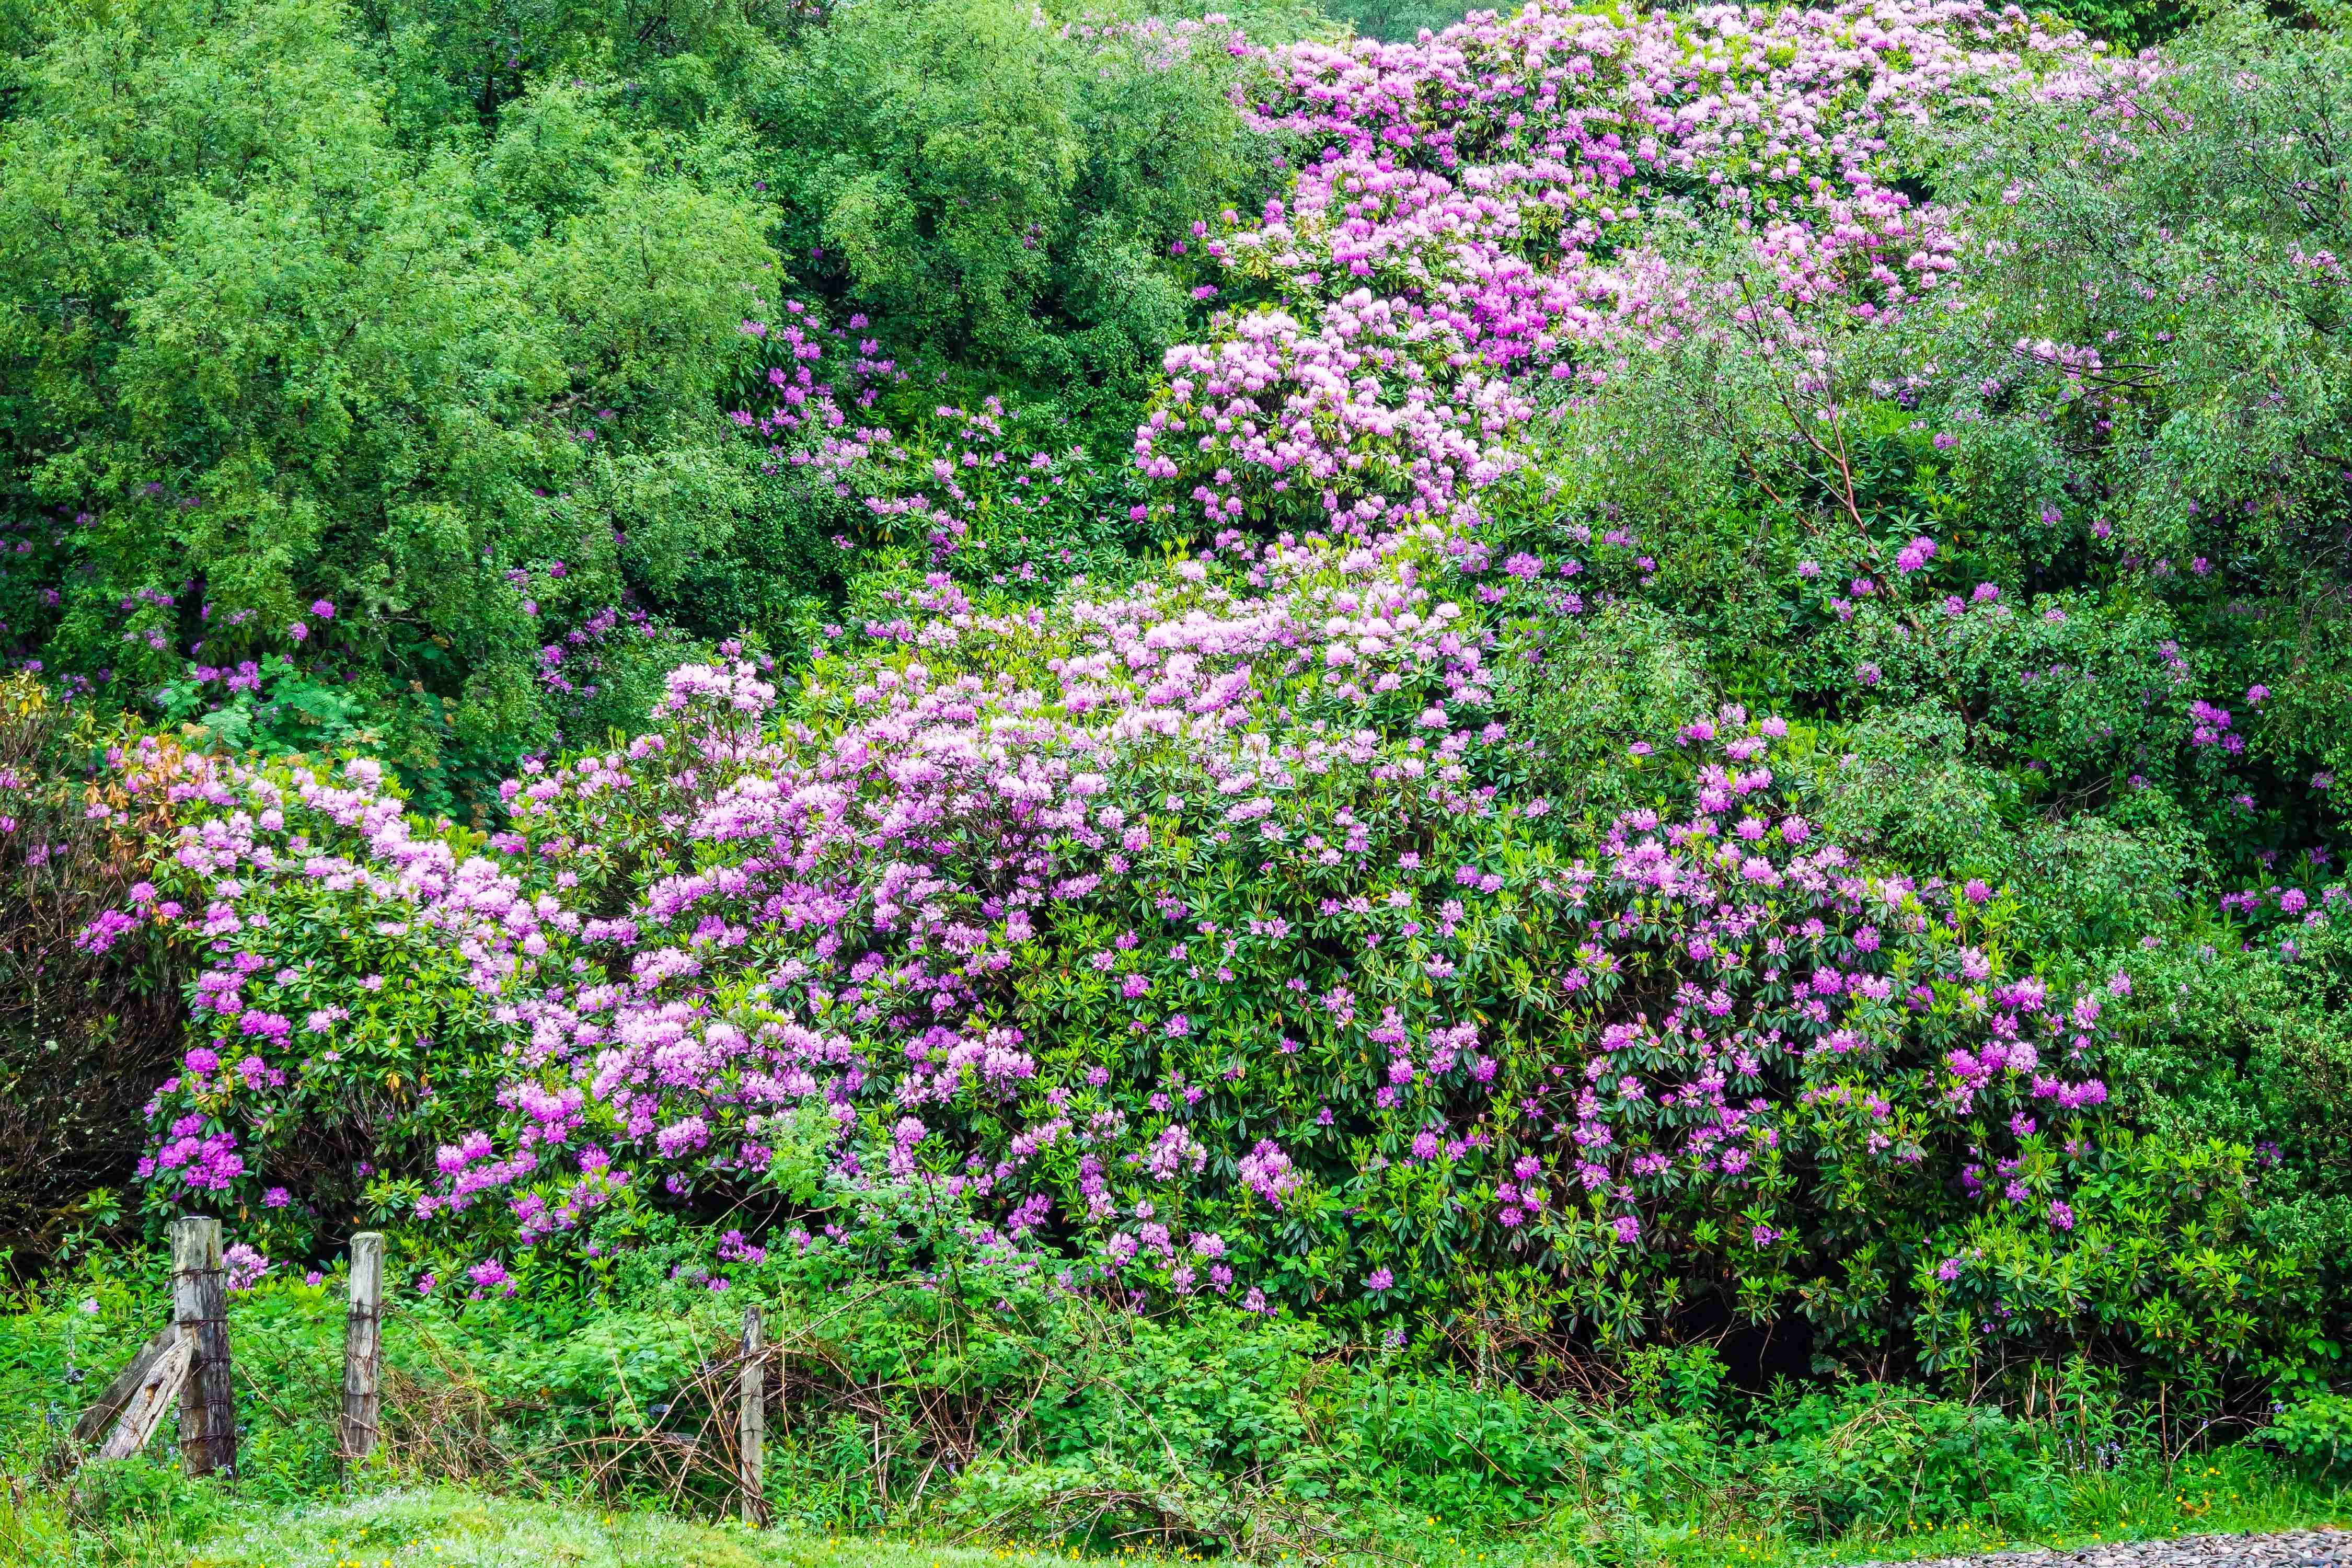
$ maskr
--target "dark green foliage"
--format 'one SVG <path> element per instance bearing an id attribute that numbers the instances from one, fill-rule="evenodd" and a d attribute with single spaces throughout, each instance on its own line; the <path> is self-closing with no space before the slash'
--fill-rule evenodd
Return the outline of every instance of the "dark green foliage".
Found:
<path id="1" fill-rule="evenodd" d="M 2166 42 L 2189 26 L 2199 14 L 2193 0 L 2058 0 L 2046 8 L 2100 39 L 2105 40 L 2124 50 L 2136 50 Z"/>
<path id="2" fill-rule="evenodd" d="M 2346 945 L 2334 931 L 2315 930 L 2301 936 L 2298 960 L 2283 963 L 2272 949 L 2237 950 L 2223 939 L 2169 950 L 2135 991 L 2128 1031 L 2115 1061 L 2117 1086 L 2133 1115 L 2162 1137 L 2220 1134 L 2254 1150 L 2258 1187 L 2269 1199 L 2267 1222 L 2279 1236 L 2313 1247 L 2327 1267 L 2333 1336 L 2344 1339 L 2344 1300 L 2352 1274 L 2352 1152 L 2347 1152 L 2346 1129 L 2352 1124 L 2352 1039 L 2347 1039 Z M 2322 1352 L 2314 1373 L 2326 1376 L 2338 1352 Z"/>
<path id="3" fill-rule="evenodd" d="M 712 637 L 743 629 L 803 643 L 845 595 L 839 498 L 777 496 L 719 416 L 759 368 L 738 324 L 804 290 L 882 315 L 919 377 L 900 412 L 926 418 L 941 379 L 1049 388 L 1080 421 L 1078 439 L 1117 451 L 1140 377 L 1193 315 L 1168 248 L 1191 222 L 1270 174 L 1223 96 L 1225 31 L 1154 19 L 1066 29 L 1011 3 L 759 6 L 690 16 L 588 3 L 522 9 L 301 0 L 152 0 L 122 8 L 29 12 L 8 30 L 0 149 L 0 536 L 15 552 L 0 583 L 0 647 L 120 705 L 209 720 L 229 745 L 368 744 L 451 805 L 524 752 L 638 721 L 661 638 L 634 637 L 633 609 Z M 581 648 L 598 652 L 552 679 L 542 647 Z M 261 679 L 223 691 L 244 660 Z"/>
<path id="4" fill-rule="evenodd" d="M 1469 7 L 1444 0 L 1324 0 L 1323 9 L 1364 37 L 1392 42 L 1412 40 L 1421 29 L 1440 30 L 1461 20 Z"/>
<path id="5" fill-rule="evenodd" d="M 908 0 L 908 4 L 847 5 L 803 40 L 791 70 L 745 106 L 772 145 L 796 152 L 774 166 L 783 218 L 780 244 L 796 273 L 841 302 L 887 322 L 902 342 L 1004 383 L 1048 387 L 1107 380 L 1130 390 L 1188 322 L 1192 307 L 1181 280 L 1155 264 L 1195 218 L 1225 204 L 1245 174 L 1237 118 L 1220 92 L 1221 33 L 1206 30 L 1195 47 L 1169 37 L 1165 26 L 1058 26 L 1019 0 Z"/>
<path id="6" fill-rule="evenodd" d="M 1528 789 L 1599 823 L 1645 800 L 1644 782 L 1619 765 L 1631 744 L 1672 732 L 1686 716 L 1706 710 L 1713 694 L 1703 650 L 1674 620 L 1640 603 L 1613 605 L 1586 621 L 1530 617 L 1497 665 L 1497 702 L 1538 740 L 1521 764 Z"/>
<path id="7" fill-rule="evenodd" d="M 288 652 L 310 677 L 344 686 L 380 746 L 425 777 L 551 739 L 562 712 L 536 680 L 539 645 L 625 595 L 610 513 L 588 500 L 634 453 L 711 445 L 706 416 L 737 348 L 736 322 L 772 263 L 757 205 L 723 172 L 725 146 L 709 139 L 661 149 L 600 121 L 593 92 L 550 86 L 483 136 L 426 153 L 402 148 L 382 116 L 368 58 L 335 6 L 298 0 L 194 11 L 160 5 L 100 19 L 62 14 L 22 70 L 27 88 L 8 122 L 0 203 L 0 287 L 7 289 L 5 442 L 22 528 L 45 557 L 37 574 L 9 584 L 10 635 L 128 702 L 186 670 Z M 563 579 L 537 604 L 530 574 Z M 62 589 L 54 607 L 33 597 L 44 584 Z"/>

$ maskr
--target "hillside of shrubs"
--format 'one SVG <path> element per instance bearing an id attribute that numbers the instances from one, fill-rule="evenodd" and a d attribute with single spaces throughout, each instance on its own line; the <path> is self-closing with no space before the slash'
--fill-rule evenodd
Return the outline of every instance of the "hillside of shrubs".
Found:
<path id="1" fill-rule="evenodd" d="M 528 1527 L 563 1562 L 617 1511 L 659 1510 L 749 1563 L 770 1540 L 1337 1562 L 1752 1563 L 2314 1522 L 2352 1504 L 2352 9 L 1914 0 L 1422 15 L 1411 6 L 864 0 L 485 5 L 470 0 L 0 2 L 0 1219 L 10 1299 L 0 1322 L 0 1551 L 29 1560 L 332 1560 L 362 1514 L 404 1563 Z M 167 1223 L 225 1222 L 243 1437 L 236 1483 L 181 1479 L 169 1452 L 76 1469 L 73 1415 L 163 1319 Z M 347 1240 L 390 1238 L 383 1447 L 347 1471 L 334 1436 Z M 732 1339 L 747 1303 L 769 1316 L 771 1533 L 733 1528 Z"/>

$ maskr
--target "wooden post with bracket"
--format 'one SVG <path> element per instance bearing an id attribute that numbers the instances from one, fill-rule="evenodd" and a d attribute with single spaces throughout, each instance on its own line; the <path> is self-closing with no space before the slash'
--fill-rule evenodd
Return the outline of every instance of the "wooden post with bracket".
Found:
<path id="1" fill-rule="evenodd" d="M 180 1391 L 180 1445 L 184 1468 L 189 1476 L 236 1472 L 236 1437 L 233 1377 L 226 1323 L 226 1290 L 219 1219 L 192 1216 L 174 1221 L 172 1227 L 173 1321 L 188 1348 L 188 1368 Z"/>
<path id="2" fill-rule="evenodd" d="M 380 1405 L 383 1238 L 380 1233 L 358 1233 L 352 1237 L 341 1430 L 341 1455 L 347 1467 L 361 1463 L 372 1453 L 377 1442 Z"/>
<path id="3" fill-rule="evenodd" d="M 740 1350 L 742 1362 L 738 1388 L 739 1410 L 738 1433 L 741 1510 L 744 1522 L 755 1529 L 764 1527 L 769 1518 L 764 1491 L 765 1388 L 764 1384 L 764 1325 L 761 1307 L 751 1304 L 745 1311 Z"/>

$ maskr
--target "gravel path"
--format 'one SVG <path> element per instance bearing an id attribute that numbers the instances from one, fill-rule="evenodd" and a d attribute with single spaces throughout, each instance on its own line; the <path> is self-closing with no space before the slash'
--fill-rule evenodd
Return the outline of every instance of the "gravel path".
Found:
<path id="1" fill-rule="evenodd" d="M 1965 1558 L 1921 1559 L 1906 1564 L 1864 1565 L 1873 1568 L 2352 1568 L 2352 1530 L 2318 1530 L 2268 1535 L 2207 1535 L 2173 1540 L 2102 1544 L 2069 1551 L 2036 1548 Z"/>

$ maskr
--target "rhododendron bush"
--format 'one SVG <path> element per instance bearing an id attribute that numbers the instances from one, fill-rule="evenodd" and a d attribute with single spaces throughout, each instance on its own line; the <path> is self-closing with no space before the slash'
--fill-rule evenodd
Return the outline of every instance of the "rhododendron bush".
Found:
<path id="1" fill-rule="evenodd" d="M 236 765 L 150 743 L 124 766 L 178 803 L 179 840 L 128 913 L 209 941 L 192 1050 L 153 1102 L 154 1147 L 140 1169 L 152 1204 L 240 1202 L 254 1213 L 324 1195 L 352 1174 L 320 1170 L 320 1122 L 362 1130 L 373 1189 L 482 1255 L 593 1252 L 637 1205 L 749 1203 L 776 1217 L 771 1244 L 820 1248 L 843 1215 L 792 1195 L 819 1159 L 835 1202 L 919 1189 L 996 1238 L 1055 1257 L 1074 1285 L 1280 1304 L 1444 1305 L 1489 1271 L 1591 1326 L 1632 1333 L 1696 1291 L 1764 1318 L 1797 1289 L 1835 1293 L 1823 1322 L 1885 1323 L 1901 1300 L 1956 1278 L 1937 1237 L 1966 1219 L 2063 1237 L 2104 1143 L 2100 991 L 2062 994 L 2008 955 L 1968 889 L 1916 881 L 1855 862 L 1794 810 L 1773 764 L 1789 726 L 1727 706 L 1631 756 L 1655 804 L 1591 822 L 1512 786 L 1527 742 L 1492 714 L 1487 683 L 1504 621 L 1452 598 L 1439 548 L 1407 536 L 1226 547 L 1114 599 L 991 615 L 940 578 L 919 622 L 782 689 L 750 660 L 678 669 L 656 732 L 509 782 L 507 824 L 488 837 L 415 821 L 373 763 Z"/>
<path id="2" fill-rule="evenodd" d="M 756 1307 L 776 1357 L 767 1496 L 799 1525 L 1255 1557 L 1364 1553 L 1671 1556 L 1708 1526 L 2102 1531 L 2118 1485 L 2326 1386 L 2352 1327 L 2352 920 L 2342 769 L 2352 764 L 2352 400 L 2337 127 L 2352 120 L 2352 11 L 2277 18 L 2236 0 L 2135 54 L 2167 0 L 1912 0 L 1474 13 L 1405 42 L 1322 26 L 1336 2 L 795 1 L 655 28 L 601 16 L 446 60 L 438 0 L 389 56 L 325 0 L 229 0 L 200 26 L 150 0 L 134 40 L 35 6 L 0 134 L 0 282 L 17 287 L 0 525 L 0 868 L 25 887 L 16 997 L 0 1001 L 0 1139 L 72 1156 L 16 1162 L 0 1218 L 64 1380 L 137 1342 L 167 1221 L 220 1215 L 240 1322 L 334 1332 L 347 1237 L 381 1230 L 394 1295 L 383 1447 L 391 1467 L 736 1511 L 737 1314 Z M 121 103 L 168 109 L 189 167 L 152 174 Z M 337 1457 L 303 1436 L 271 1463 L 327 1483 Z M 2207 1489 L 2272 1500 L 2261 1461 Z"/>
<path id="3" fill-rule="evenodd" d="M 1773 345 L 1814 316 L 1889 325 L 1948 295 L 1958 244 L 1941 210 L 1919 207 L 1897 187 L 1922 170 L 1894 142 L 1938 118 L 1969 119 L 2010 98 L 2079 97 L 2137 77 L 2136 64 L 2109 65 L 2081 35 L 2050 35 L 2013 7 L 1853 5 L 1804 11 L 1716 7 L 1630 19 L 1532 5 L 1509 21 L 1475 21 L 1420 47 L 1289 49 L 1268 63 L 1279 84 L 1257 108 L 1262 125 L 1320 144 L 1290 198 L 1203 238 L 1237 304 L 1217 342 L 1169 354 L 1170 395 L 1136 437 L 1145 471 L 1181 482 L 1212 522 L 1248 514 L 1345 522 L 1389 515 L 1478 517 L 1476 494 L 1520 466 L 1546 384 L 1602 388 L 1625 358 L 1707 331 L 1725 311 Z M 1701 260 L 1707 236 L 1721 237 L 1730 257 Z"/>
<path id="4" fill-rule="evenodd" d="M 2055 1352 L 2105 1333 L 2172 1363 L 2272 1354 L 2311 1291 L 2313 1249 L 2263 1207 L 2263 1160 L 2242 1144 L 2143 1137 L 2109 1095 L 2116 1015 L 2146 1023 L 2131 970 L 2158 937 L 2070 893 L 2048 867 L 2183 837 L 2142 795 L 2248 817 L 2274 791 L 2247 742 L 2267 694 L 2194 609 L 2053 566 L 2105 542 L 2042 441 L 2088 460 L 2128 400 L 2090 350 L 2027 338 L 1996 376 L 1967 343 L 2008 253 L 1964 242 L 1976 216 L 1917 197 L 1987 115 L 2110 127 L 2168 73 L 2009 11 L 1951 1 L 1629 17 L 1533 7 L 1402 46 L 1223 43 L 1240 113 L 1293 175 L 1262 207 L 1202 214 L 1167 258 L 1207 310 L 1110 466 L 1053 412 L 992 396 L 945 402 L 877 321 L 786 292 L 741 321 L 733 457 L 782 503 L 811 505 L 845 595 L 793 649 L 731 640 L 674 669 L 639 734 L 523 763 L 468 826 L 411 813 L 397 779 L 370 756 L 239 760 L 134 733 L 113 757 L 121 792 L 168 805 L 152 876 L 84 935 L 98 951 L 144 927 L 200 955 L 188 1051 L 152 1100 L 138 1176 L 151 1214 L 208 1205 L 304 1247 L 356 1211 L 400 1222 L 454 1289 L 490 1295 L 632 1248 L 662 1213 L 725 1219 L 707 1282 L 776 1254 L 918 1274 L 979 1258 L 1102 1300 L 1433 1323 L 1480 1311 L 1620 1343 L 1664 1327 L 1803 1314 L 1822 1348 L 1964 1367 L 1990 1342 Z M 2279 964 L 2331 929 L 2341 891 L 2280 885 L 2250 899 Z M 1918 823 L 1907 780 L 1952 732 L 1954 788 L 1992 828 Z M 1935 466 L 1951 450 L 2016 481 L 1996 505 Z M 2068 802 L 2115 796 L 2114 827 L 2081 828 Z"/>
<path id="5" fill-rule="evenodd" d="M 1966 121 L 2006 101 L 2096 100 L 2142 80 L 2152 66 L 2108 59 L 2089 39 L 1972 3 L 1857 4 L 1802 11 L 1717 7 L 1631 18 L 1533 5 L 1507 21 L 1485 13 L 1420 45 L 1300 45 L 1252 51 L 1261 78 L 1241 81 L 1252 127 L 1300 151 L 1293 190 L 1255 211 L 1203 215 L 1171 249 L 1202 263 L 1196 296 L 1218 305 L 1209 339 L 1166 353 L 1167 388 L 1133 437 L 1138 468 L 1162 488 L 1150 506 L 1168 526 L 1361 526 L 1481 516 L 1478 494 L 1524 467 L 1553 387 L 1604 387 L 1627 353 L 1738 325 L 1789 337 L 1812 318 L 1888 325 L 1949 295 L 1958 247 L 1946 214 L 1903 193 L 1931 160 L 1905 156 L 1897 141 L 1940 120 Z M 922 473 L 890 429 L 840 406 L 874 405 L 867 356 L 770 372 L 782 395 L 767 414 L 734 413 L 785 464 L 827 471 L 886 521 L 931 518 L 930 543 L 943 560 L 975 543 L 955 450 L 974 458 L 969 429 Z M 822 362 L 824 342 L 792 328 L 797 359 Z M 1705 255 L 1710 237 L 1729 246 L 1730 259 Z"/>

